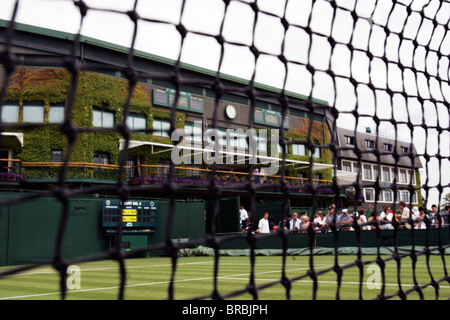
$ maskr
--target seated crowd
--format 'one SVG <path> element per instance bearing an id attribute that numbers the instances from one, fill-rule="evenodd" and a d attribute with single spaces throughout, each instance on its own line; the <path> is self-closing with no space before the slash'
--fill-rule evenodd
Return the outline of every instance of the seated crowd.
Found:
<path id="1" fill-rule="evenodd" d="M 446 207 L 442 215 L 438 215 L 437 205 L 432 205 L 432 211 L 427 213 L 425 208 L 421 207 L 413 207 L 411 211 L 404 202 L 400 200 L 398 212 L 393 212 L 391 205 L 385 205 L 379 215 L 375 209 L 368 213 L 362 208 L 352 213 L 346 208 L 341 209 L 337 215 L 335 205 L 329 206 L 327 215 L 319 210 L 312 221 L 305 211 L 299 216 L 298 212 L 293 212 L 292 217 L 288 215 L 277 224 L 269 213 L 265 213 L 263 218 L 253 227 L 250 222 L 247 216 L 241 216 L 242 224 L 242 231 L 247 232 L 250 228 L 258 233 L 270 233 L 282 228 L 292 232 L 307 233 L 311 225 L 316 232 L 327 232 L 331 231 L 330 227 L 334 227 L 341 231 L 354 231 L 353 225 L 355 219 L 362 230 L 375 230 L 378 226 L 382 229 L 394 229 L 393 222 L 396 221 L 400 229 L 426 229 L 428 224 L 430 228 L 438 228 L 439 224 L 444 228 L 449 226 L 448 220 L 450 212 L 450 206 Z M 375 219 L 378 223 L 369 223 Z"/>

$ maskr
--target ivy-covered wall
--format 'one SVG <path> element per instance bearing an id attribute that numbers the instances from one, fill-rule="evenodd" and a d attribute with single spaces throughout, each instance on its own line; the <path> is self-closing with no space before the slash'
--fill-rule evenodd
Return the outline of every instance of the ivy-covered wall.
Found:
<path id="1" fill-rule="evenodd" d="M 71 119 L 74 125 L 78 127 L 79 131 L 76 142 L 70 156 L 70 162 L 92 163 L 94 151 L 108 153 L 110 164 L 118 164 L 119 154 L 119 139 L 124 138 L 114 129 L 104 129 L 93 132 L 93 108 L 106 110 L 114 113 L 116 125 L 122 122 L 128 95 L 128 81 L 98 74 L 80 72 L 77 83 L 77 89 L 72 109 Z M 44 69 L 34 70 L 26 68 L 20 68 L 12 78 L 6 96 L 6 100 L 18 103 L 20 107 L 19 122 L 23 121 L 22 107 L 25 102 L 40 102 L 44 104 L 45 120 L 47 123 L 50 105 L 59 104 L 66 104 L 72 78 L 69 72 L 63 69 Z M 50 162 L 51 150 L 65 150 L 66 145 L 64 137 L 58 126 L 46 126 L 21 130 L 24 134 L 24 143 L 23 150 L 16 148 L 14 157 L 25 162 Z M 148 129 L 152 128 L 154 118 L 170 119 L 170 111 L 157 109 L 152 107 L 148 89 L 142 84 L 138 84 L 134 89 L 128 112 L 146 115 Z M 134 140 L 155 141 L 159 142 L 170 143 L 170 139 L 158 137 L 150 133 L 144 134 L 132 134 L 130 138 Z M 176 122 L 177 127 L 184 127 L 184 114 L 177 113 L 176 118 L 182 120 Z M 133 150 L 130 155 L 140 152 L 147 153 L 150 159 L 149 149 L 139 148 L 141 150 Z M 9 143 L 15 139 L 2 141 L 5 146 L 10 147 Z"/>
<path id="2" fill-rule="evenodd" d="M 93 128 L 93 109 L 114 112 L 114 124 L 120 124 L 123 120 L 123 116 L 127 103 L 129 88 L 128 81 L 114 77 L 86 72 L 79 72 L 77 79 L 76 91 L 72 106 L 71 121 L 79 129 L 76 141 L 70 155 L 69 161 L 79 163 L 92 163 L 94 152 L 106 153 L 109 158 L 109 164 L 119 164 L 119 140 L 123 138 L 119 132 L 113 128 Z M 55 104 L 66 105 L 72 80 L 71 74 L 66 69 L 42 69 L 20 68 L 12 78 L 7 91 L 6 100 L 18 103 L 20 107 L 19 122 L 23 122 L 22 106 L 25 102 L 38 102 L 44 104 L 44 122 L 48 122 L 50 106 Z M 65 156 L 67 147 L 66 138 L 60 130 L 59 125 L 53 126 L 39 126 L 23 129 L 24 137 L 24 145 L 22 149 L 17 147 L 17 143 L 9 145 L 14 139 L 4 140 L 3 144 L 8 147 L 14 147 L 14 158 L 19 159 L 23 162 L 51 162 L 51 150 L 62 150 Z M 147 123 L 147 128 L 151 130 L 154 118 L 165 119 L 170 119 L 171 113 L 169 109 L 165 110 L 152 107 L 149 88 L 142 84 L 137 84 L 133 90 L 128 112 L 145 115 Z M 152 148 L 148 146 L 142 146 L 128 150 L 128 156 L 141 157 L 148 164 L 157 164 L 160 159 L 170 159 L 171 152 L 152 153 Z M 325 146 L 330 140 L 330 134 L 322 122 L 312 120 L 311 142 Z M 285 132 L 284 137 L 289 140 L 307 140 L 310 120 L 300 118 L 300 125 Z M 135 133 L 130 135 L 132 140 L 172 143 L 169 138 L 158 137 L 149 132 L 145 134 Z M 331 151 L 321 148 L 321 158 L 313 160 L 318 163 L 331 163 Z M 310 158 L 310 152 L 308 148 L 305 156 L 292 156 L 292 145 L 286 158 L 309 162 Z M 176 113 L 175 118 L 176 128 L 184 128 L 186 116 L 182 113 Z M 332 169 L 320 171 L 322 180 L 332 180 Z M 296 177 L 300 170 L 288 165 L 286 175 Z M 302 174 L 304 178 L 309 178 L 310 170 L 303 169 Z M 28 170 L 27 177 L 32 171 Z"/>
<path id="3" fill-rule="evenodd" d="M 329 144 L 331 140 L 330 133 L 325 127 L 324 129 L 325 124 L 317 121 L 313 121 L 306 119 L 299 119 L 303 123 L 297 128 L 292 128 L 284 135 L 287 140 L 301 140 L 308 141 L 309 127 L 312 125 L 309 141 L 314 144 L 319 145 L 325 145 Z M 317 163 L 332 164 L 332 155 L 330 150 L 326 148 L 320 148 L 320 158 L 314 158 L 314 162 Z M 289 151 L 285 158 L 289 159 L 310 162 L 311 150 L 306 148 L 306 156 L 294 156 L 292 150 L 292 145 L 289 145 Z M 309 174 L 314 173 L 307 169 L 299 170 L 291 167 L 287 167 L 287 176 L 297 176 L 298 171 L 302 172 L 304 178 L 309 178 Z M 332 169 L 319 170 L 322 180 L 332 180 Z"/>

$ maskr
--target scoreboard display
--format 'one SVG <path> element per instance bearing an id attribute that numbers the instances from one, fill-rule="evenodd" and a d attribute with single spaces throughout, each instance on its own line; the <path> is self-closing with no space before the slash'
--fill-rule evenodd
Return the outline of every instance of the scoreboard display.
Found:
<path id="1" fill-rule="evenodd" d="M 153 201 L 135 201 L 137 200 L 123 202 L 119 200 L 104 200 L 102 210 L 102 223 L 103 227 L 117 228 L 121 222 L 124 229 L 132 228 L 155 228 L 157 225 L 157 204 Z"/>

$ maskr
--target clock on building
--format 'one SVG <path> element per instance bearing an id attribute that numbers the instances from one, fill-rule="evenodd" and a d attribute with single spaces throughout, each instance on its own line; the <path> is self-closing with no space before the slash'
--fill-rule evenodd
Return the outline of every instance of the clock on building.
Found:
<path id="1" fill-rule="evenodd" d="M 236 117 L 237 113 L 236 109 L 235 107 L 231 105 L 227 105 L 225 109 L 226 116 L 230 119 L 234 119 Z"/>

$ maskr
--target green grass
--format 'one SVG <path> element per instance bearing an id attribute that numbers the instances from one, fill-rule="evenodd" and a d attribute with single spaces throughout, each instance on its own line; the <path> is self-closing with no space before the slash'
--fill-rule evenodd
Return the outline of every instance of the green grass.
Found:
<path id="1" fill-rule="evenodd" d="M 125 300 L 162 300 L 168 298 L 168 287 L 171 275 L 171 262 L 170 258 L 147 258 L 126 260 L 127 273 L 126 277 Z M 61 299 L 58 284 L 58 275 L 51 266 L 37 268 L 17 275 L 0 278 L 0 299 L 51 300 Z M 80 289 L 68 290 L 67 300 L 113 300 L 118 298 L 120 278 L 117 261 L 106 260 L 79 264 L 80 272 Z M 174 289 L 175 299 L 183 300 L 211 294 L 214 284 L 214 259 L 210 257 L 180 257 L 176 271 Z M 282 258 L 278 256 L 256 256 L 255 279 L 257 286 L 268 286 L 258 291 L 258 299 L 286 299 L 286 288 L 280 283 Z M 246 287 L 250 277 L 250 259 L 246 257 L 220 257 L 220 264 L 217 285 L 219 293 L 224 295 Z M 356 267 L 344 268 L 340 292 L 340 299 L 359 299 L 359 269 Z M 317 300 L 335 300 L 337 291 L 337 275 L 332 269 L 318 276 Z M 289 279 L 294 279 L 306 274 L 309 269 L 309 256 L 288 256 L 286 260 L 286 274 Z M 291 299 L 312 299 L 312 280 L 307 276 L 292 282 Z M 386 263 L 386 278 L 385 295 L 391 295 L 398 291 L 397 268 L 396 262 L 392 260 Z M 414 285 L 411 259 L 408 257 L 401 260 L 400 280 L 404 291 L 411 289 Z M 381 289 L 368 287 L 374 282 L 369 278 L 373 275 L 365 265 L 362 288 L 364 299 L 374 299 L 381 293 Z M 424 256 L 418 258 L 415 275 L 419 286 L 431 282 Z M 334 256 L 314 256 L 315 271 L 319 272 L 334 267 Z M 442 258 L 438 256 L 431 256 L 430 267 L 435 280 L 441 279 L 444 275 Z M 439 299 L 450 299 L 450 284 L 446 281 L 440 282 Z M 338 257 L 339 265 L 343 266 L 355 261 L 356 256 L 344 255 Z M 436 299 L 434 288 L 430 286 L 422 290 L 426 299 Z M 242 300 L 253 298 L 248 292 L 232 298 Z M 417 292 L 412 292 L 407 299 L 419 299 Z M 374 260 L 375 256 L 363 256 L 364 261 Z M 449 256 L 445 256 L 446 266 L 450 263 Z M 12 267 L 1 267 L 0 272 L 12 268 Z"/>

